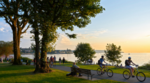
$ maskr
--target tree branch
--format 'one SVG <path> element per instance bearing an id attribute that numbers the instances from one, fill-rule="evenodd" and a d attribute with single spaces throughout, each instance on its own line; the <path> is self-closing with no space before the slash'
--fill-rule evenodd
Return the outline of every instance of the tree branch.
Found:
<path id="1" fill-rule="evenodd" d="M 22 28 L 22 31 L 24 29 L 29 20 L 24 20 Z"/>
<path id="2" fill-rule="evenodd" d="M 21 33 L 21 34 L 26 33 L 26 32 L 30 27 L 30 25 L 28 25 L 28 27 L 22 32 Z"/>
<path id="3" fill-rule="evenodd" d="M 11 27 L 12 28 L 12 24 L 9 22 L 7 16 L 4 16 L 6 23 L 8 23 Z M 13 30 L 14 29 L 12 29 L 12 30 Z"/>

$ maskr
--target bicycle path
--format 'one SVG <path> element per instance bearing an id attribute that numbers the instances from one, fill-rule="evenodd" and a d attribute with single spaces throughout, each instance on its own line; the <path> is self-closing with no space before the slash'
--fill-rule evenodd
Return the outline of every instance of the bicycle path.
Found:
<path id="1" fill-rule="evenodd" d="M 111 77 L 111 78 L 106 75 L 106 73 L 102 75 L 101 76 L 97 75 L 97 71 L 93 70 L 91 70 L 92 74 L 94 74 L 93 79 L 92 77 L 92 81 L 97 80 L 103 79 L 114 80 L 123 82 L 132 83 L 150 83 L 150 78 L 145 78 L 147 79 L 143 82 L 139 82 L 136 77 L 132 78 L 132 77 L 129 79 L 128 80 L 124 79 L 123 75 L 121 74 L 114 73 L 113 77 Z M 70 67 L 56 65 L 52 67 L 52 68 L 61 70 L 71 72 L 71 71 Z M 87 75 L 81 74 L 84 76 L 80 77 L 79 78 L 87 79 L 88 81 Z M 91 80 L 90 78 L 89 80 Z"/>

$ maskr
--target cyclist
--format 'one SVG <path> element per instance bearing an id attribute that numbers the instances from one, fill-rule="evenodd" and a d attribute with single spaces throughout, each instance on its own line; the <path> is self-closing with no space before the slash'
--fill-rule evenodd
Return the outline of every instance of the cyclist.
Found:
<path id="1" fill-rule="evenodd" d="M 129 58 L 128 56 L 128 60 L 125 61 L 125 67 L 130 70 L 132 77 L 136 77 L 133 75 L 134 70 L 133 67 L 130 66 L 132 62 L 132 64 L 135 65 L 137 64 L 133 63 L 130 56 Z"/>
<path id="2" fill-rule="evenodd" d="M 103 75 L 103 67 L 105 71 L 105 64 L 103 64 L 103 62 L 107 63 L 104 61 L 104 56 L 101 56 L 100 60 L 98 62 L 99 66 L 102 68 L 101 71 Z"/>

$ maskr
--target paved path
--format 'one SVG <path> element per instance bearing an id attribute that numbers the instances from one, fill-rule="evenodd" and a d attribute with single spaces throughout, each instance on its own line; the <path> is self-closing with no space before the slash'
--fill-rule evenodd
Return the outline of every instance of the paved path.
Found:
<path id="1" fill-rule="evenodd" d="M 92 74 L 96 74 L 95 75 L 94 75 L 92 80 L 94 81 L 95 80 L 106 79 L 120 81 L 130 83 L 150 83 L 150 78 L 145 78 L 147 79 L 143 82 L 139 82 L 136 78 L 135 76 L 135 78 L 131 78 L 127 80 L 125 80 L 122 74 L 118 74 L 114 73 L 113 77 L 111 77 L 111 78 L 106 75 L 107 74 L 101 75 L 102 76 L 97 75 L 97 72 L 95 70 L 91 70 Z M 53 67 L 53 68 L 61 70 L 70 72 L 71 71 L 70 67 L 63 66 L 59 66 L 57 65 Z M 82 77 L 78 77 L 80 78 L 87 79 L 87 75 L 83 75 Z"/>

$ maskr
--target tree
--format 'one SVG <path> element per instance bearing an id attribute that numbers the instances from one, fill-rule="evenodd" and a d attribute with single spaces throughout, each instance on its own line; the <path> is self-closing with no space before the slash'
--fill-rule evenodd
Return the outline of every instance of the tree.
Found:
<path id="1" fill-rule="evenodd" d="M 13 46 L 14 58 L 14 62 L 13 64 L 17 65 L 22 64 L 20 58 L 20 38 L 22 34 L 26 32 L 29 27 L 30 26 L 26 27 L 26 26 L 29 20 L 27 19 L 29 15 L 28 7 L 27 2 L 29 0 L 0 0 L 0 17 L 1 17 L 5 18 L 6 24 L 7 22 L 10 26 L 12 30 L 13 36 Z"/>
<path id="2" fill-rule="evenodd" d="M 121 46 L 118 46 L 118 47 L 112 43 L 113 44 L 107 44 L 106 49 L 104 52 L 105 52 L 106 59 L 110 62 L 112 62 L 114 65 L 115 61 L 117 64 L 121 63 L 120 57 L 121 58 L 122 57 L 121 52 Z"/>
<path id="3" fill-rule="evenodd" d="M 5 55 L 5 56 L 7 60 L 7 56 L 10 56 L 8 55 L 13 54 L 13 42 L 8 42 L 0 41 L 0 57 L 1 55 Z"/>
<path id="4" fill-rule="evenodd" d="M 47 51 L 51 51 L 53 50 L 55 45 L 54 45 L 58 36 L 57 31 L 56 33 L 57 28 L 53 27 L 55 28 L 48 28 L 52 26 L 50 25 L 51 23 L 46 20 L 45 20 L 47 16 L 48 15 L 44 16 L 45 15 L 40 16 L 42 9 L 43 11 L 42 7 L 38 6 L 42 4 L 37 2 L 40 0 L 35 0 L 37 1 L 31 1 L 30 12 L 31 15 L 30 18 L 29 22 L 32 27 L 32 29 L 31 33 L 34 33 L 33 39 L 35 40 L 35 50 L 36 66 L 34 73 L 35 71 L 35 73 L 40 72 L 47 72 L 51 71 L 49 67 L 49 64 L 46 63 L 47 59 L 46 60 Z M 39 51 L 41 47 L 41 58 L 39 61 Z M 40 41 L 39 35 L 43 36 L 42 37 L 42 38 Z"/>
<path id="5" fill-rule="evenodd" d="M 92 49 L 89 43 L 79 43 L 76 48 L 74 52 L 75 57 L 77 57 L 79 61 L 84 62 L 82 61 L 86 61 L 90 59 L 95 58 L 94 54 L 96 53 L 94 49 Z"/>
<path id="6" fill-rule="evenodd" d="M 29 33 L 33 33 L 34 35 L 32 37 L 35 42 L 35 46 L 34 44 L 31 44 L 32 47 L 35 51 L 35 55 L 36 65 L 34 73 L 40 72 L 40 59 L 39 61 L 40 55 L 40 38 L 39 37 L 40 33 L 39 24 L 39 20 L 40 20 L 38 16 L 38 13 L 36 13 L 37 11 L 36 10 L 38 9 L 36 5 L 36 3 L 37 5 L 36 0 L 32 0 L 31 3 L 30 8 L 32 9 L 30 11 L 31 15 L 29 21 L 29 22 L 32 27 L 32 31 Z"/>
<path id="7" fill-rule="evenodd" d="M 62 31 L 69 30 L 73 31 L 75 25 L 76 26 L 80 28 L 84 27 L 88 24 L 90 23 L 90 18 L 96 16 L 96 14 L 101 13 L 105 9 L 101 6 L 100 5 L 100 0 L 35 0 L 37 1 L 32 0 L 30 4 L 29 2 L 31 9 L 31 11 L 36 11 L 30 16 L 35 15 L 37 15 L 38 19 L 39 18 L 37 22 L 34 20 L 35 24 L 37 24 L 39 28 L 39 31 L 42 36 L 41 45 L 42 46 L 41 49 L 41 68 L 42 66 L 44 70 L 47 67 L 45 61 L 46 61 L 47 53 L 48 49 L 47 51 L 48 46 L 52 41 L 54 42 L 57 38 L 57 33 L 56 31 L 59 27 Z M 75 38 L 76 36 L 76 34 L 71 34 L 65 33 L 71 38 Z M 32 10 L 32 9 L 36 9 L 37 10 Z M 37 27 L 32 27 L 35 28 Z"/>

